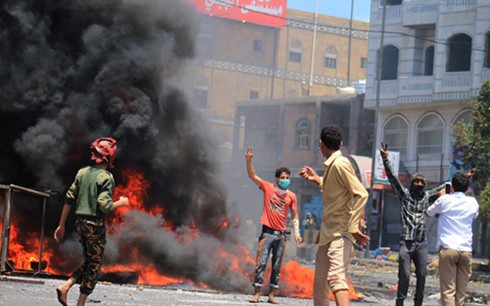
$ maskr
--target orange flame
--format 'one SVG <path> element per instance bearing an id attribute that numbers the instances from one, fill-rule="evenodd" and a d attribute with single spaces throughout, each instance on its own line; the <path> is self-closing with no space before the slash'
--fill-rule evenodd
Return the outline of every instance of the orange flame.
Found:
<path id="1" fill-rule="evenodd" d="M 291 261 L 282 267 L 281 276 L 282 280 L 286 283 L 289 290 L 288 294 L 293 297 L 306 298 L 313 298 L 313 290 L 314 270 L 307 267 L 301 266 L 297 261 Z M 347 280 L 349 295 L 350 300 L 359 300 L 365 296 L 361 294 L 356 292 L 349 278 L 345 279 Z M 334 295 L 330 292 L 329 297 L 330 301 L 334 301 L 335 299 Z"/>
<path id="2" fill-rule="evenodd" d="M 219 224 L 217 229 L 218 231 L 228 227 L 230 224 L 228 220 L 224 219 L 225 220 L 221 220 L 223 221 Z"/>
<path id="3" fill-rule="evenodd" d="M 141 171 L 130 169 L 124 169 L 121 174 L 122 182 L 118 184 L 113 193 L 115 201 L 121 196 L 128 196 L 130 203 L 130 207 L 124 207 L 117 210 L 109 218 L 107 223 L 109 235 L 116 233 L 119 226 L 124 226 L 125 213 L 130 210 L 139 210 L 154 216 L 163 214 L 164 210 L 160 205 L 153 205 L 157 208 L 148 209 L 145 205 L 148 191 L 151 184 Z M 164 275 L 153 264 L 134 261 L 129 264 L 109 266 L 105 264 L 102 268 L 103 273 L 129 272 L 134 274 L 137 279 L 136 284 L 161 285 L 191 283 L 207 289 L 206 283 L 196 283 L 182 278 Z M 281 281 L 285 285 L 280 287 L 287 290 L 279 294 L 302 298 L 313 298 L 313 285 L 314 271 L 294 261 L 291 261 L 282 266 Z M 20 240 L 15 218 L 12 218 L 9 252 L 9 258 L 15 265 L 15 269 L 33 270 L 31 262 L 39 262 L 39 236 L 35 234 L 27 234 L 23 232 L 22 235 L 29 235 L 27 239 Z M 249 275 L 244 266 L 255 266 L 255 258 L 251 258 L 248 249 L 240 244 L 233 254 L 223 249 L 216 250 L 218 254 L 229 263 L 228 268 L 244 275 L 252 280 L 253 275 Z M 191 242 L 201 233 L 194 223 L 187 228 L 181 228 L 177 232 L 173 225 L 162 219 L 161 226 L 175 233 L 175 238 L 180 244 L 185 245 Z M 45 272 L 61 276 L 63 272 L 54 270 L 49 263 L 55 261 L 59 263 L 64 258 L 56 258 L 48 248 L 44 247 L 43 252 L 43 260 L 48 262 Z M 240 222 L 237 216 L 235 220 L 223 219 L 217 227 L 217 231 L 235 226 Z M 349 295 L 352 300 L 357 300 L 363 297 L 362 294 L 357 294 L 349 280 Z M 20 245 L 17 241 L 29 241 L 29 246 Z M 138 254 L 128 254 L 128 258 L 139 258 Z M 0 221 L 0 232 L 3 227 Z M 334 295 L 330 294 L 331 301 Z M 0 197 L 0 205 L 3 201 Z M 131 249 L 126 252 L 132 253 Z M 43 242 L 43 246 L 48 245 Z M 270 273 L 270 269 L 265 273 Z"/>
<path id="4" fill-rule="evenodd" d="M 130 203 L 130 207 L 122 207 L 114 211 L 113 217 L 115 217 L 111 222 L 119 223 L 123 219 L 124 213 L 132 209 L 148 212 L 144 204 L 147 197 L 147 191 L 150 186 L 150 182 L 145 178 L 142 172 L 137 170 L 131 169 L 125 169 L 121 171 L 121 175 L 123 182 L 119 184 L 114 188 L 113 193 L 113 198 L 115 202 L 122 196 L 128 197 Z"/>
<path id="5" fill-rule="evenodd" d="M 13 222 L 10 227 L 9 254 L 8 260 L 12 263 L 14 268 L 20 270 L 37 270 L 37 265 L 41 265 L 42 268 L 44 263 L 40 262 L 39 255 L 40 239 L 35 233 L 23 233 L 23 235 L 29 236 L 24 240 L 33 242 L 28 245 L 22 245 L 16 241 L 18 241 L 19 231 Z M 52 252 L 44 248 L 42 256 L 43 256 L 43 262 L 47 261 L 53 256 Z M 41 269 L 44 271 L 50 273 L 56 273 L 56 271 L 50 268 L 48 264 L 46 269 Z M 31 265 L 35 263 L 35 268 Z"/>

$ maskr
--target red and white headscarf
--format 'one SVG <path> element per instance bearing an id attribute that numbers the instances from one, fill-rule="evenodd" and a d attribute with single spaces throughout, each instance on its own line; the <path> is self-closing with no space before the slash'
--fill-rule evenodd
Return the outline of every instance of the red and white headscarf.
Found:
<path id="1" fill-rule="evenodd" d="M 102 137 L 104 138 L 99 138 L 92 142 L 91 147 L 91 154 L 92 152 L 91 160 L 93 160 L 97 163 L 107 162 L 109 168 L 113 168 L 113 162 L 115 157 L 115 153 L 117 148 L 115 139 L 107 137 Z"/>

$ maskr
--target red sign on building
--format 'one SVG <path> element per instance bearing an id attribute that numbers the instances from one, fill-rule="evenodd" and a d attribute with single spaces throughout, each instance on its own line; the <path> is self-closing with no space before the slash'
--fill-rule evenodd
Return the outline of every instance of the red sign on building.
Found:
<path id="1" fill-rule="evenodd" d="M 210 15 L 258 24 L 275 27 L 281 27 L 286 25 L 286 16 L 287 0 L 187 0 L 194 4 L 199 12 Z"/>

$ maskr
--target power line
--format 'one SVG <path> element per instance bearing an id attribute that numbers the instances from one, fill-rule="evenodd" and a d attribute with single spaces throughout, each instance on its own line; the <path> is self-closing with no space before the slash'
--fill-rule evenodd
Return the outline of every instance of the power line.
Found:
<path id="1" fill-rule="evenodd" d="M 327 28 L 341 30 L 345 30 L 349 31 L 353 30 L 366 33 L 375 33 L 379 34 L 383 32 L 386 34 L 397 35 L 418 39 L 424 41 L 430 42 L 436 44 L 448 46 L 458 46 L 462 48 L 474 51 L 486 52 L 486 50 L 477 48 L 470 47 L 466 44 L 456 42 L 450 43 L 445 42 L 411 34 L 395 31 L 383 31 L 369 30 L 353 28 L 330 25 L 322 22 L 317 22 L 316 26 L 321 26 Z M 271 14 L 264 12 L 251 9 L 243 6 L 228 2 L 224 0 L 212 0 L 215 2 L 241 9 L 245 9 L 254 13 L 286 21 L 295 22 L 300 22 L 308 25 L 315 26 L 314 23 L 308 20 L 291 18 L 284 17 Z"/>

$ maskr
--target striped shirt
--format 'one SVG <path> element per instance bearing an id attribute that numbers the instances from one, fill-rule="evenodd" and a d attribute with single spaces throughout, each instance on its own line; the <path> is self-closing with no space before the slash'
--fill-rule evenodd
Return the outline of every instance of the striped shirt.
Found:
<path id="1" fill-rule="evenodd" d="M 401 213 L 402 230 L 400 239 L 414 241 L 422 241 L 426 240 L 426 230 L 425 213 L 430 203 L 436 200 L 440 191 L 446 186 L 443 184 L 435 188 L 425 192 L 419 198 L 410 193 L 409 189 L 403 186 L 398 179 L 393 173 L 393 169 L 390 162 L 387 158 L 383 158 L 383 162 L 386 174 L 395 192 L 401 201 L 402 208 Z"/>

